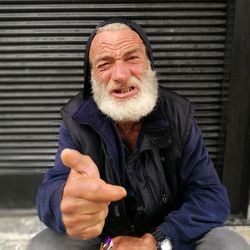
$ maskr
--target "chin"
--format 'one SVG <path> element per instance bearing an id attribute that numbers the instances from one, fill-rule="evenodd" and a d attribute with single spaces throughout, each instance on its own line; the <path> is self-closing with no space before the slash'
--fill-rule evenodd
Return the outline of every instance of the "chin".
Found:
<path id="1" fill-rule="evenodd" d="M 115 100 L 111 96 L 108 100 L 101 102 L 100 99 L 96 100 L 99 108 L 102 112 L 112 119 L 117 122 L 137 122 L 141 120 L 141 119 L 151 113 L 155 106 L 157 101 L 157 95 L 143 96 L 145 95 L 138 95 L 136 97 L 121 101 L 122 100 Z"/>

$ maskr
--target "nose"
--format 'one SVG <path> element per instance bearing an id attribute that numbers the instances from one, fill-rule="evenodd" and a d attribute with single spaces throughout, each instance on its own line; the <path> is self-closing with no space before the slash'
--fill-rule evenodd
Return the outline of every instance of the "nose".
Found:
<path id="1" fill-rule="evenodd" d="M 123 62 L 116 62 L 112 70 L 112 76 L 111 76 L 113 81 L 122 82 L 124 82 L 128 80 L 130 76 L 130 72 L 129 70 Z"/>

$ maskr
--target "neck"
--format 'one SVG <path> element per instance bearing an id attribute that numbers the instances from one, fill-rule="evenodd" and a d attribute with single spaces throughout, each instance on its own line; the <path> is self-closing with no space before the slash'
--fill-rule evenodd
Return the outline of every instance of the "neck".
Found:
<path id="1" fill-rule="evenodd" d="M 138 122 L 121 122 L 117 123 L 117 127 L 120 134 L 123 140 L 125 140 L 128 144 L 129 148 L 133 151 L 136 149 L 136 145 L 137 139 L 141 129 L 142 122 L 140 121 Z"/>

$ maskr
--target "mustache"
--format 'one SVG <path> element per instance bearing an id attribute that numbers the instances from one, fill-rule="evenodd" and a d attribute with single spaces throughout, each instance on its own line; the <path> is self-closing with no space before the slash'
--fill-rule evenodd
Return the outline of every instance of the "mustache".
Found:
<path id="1" fill-rule="evenodd" d="M 132 76 L 132 77 L 129 78 L 129 80 L 122 82 L 115 82 L 114 80 L 110 80 L 107 85 L 107 90 L 110 91 L 120 90 L 132 88 L 140 88 L 140 87 L 142 83 L 142 81 L 141 80 L 137 78 Z"/>

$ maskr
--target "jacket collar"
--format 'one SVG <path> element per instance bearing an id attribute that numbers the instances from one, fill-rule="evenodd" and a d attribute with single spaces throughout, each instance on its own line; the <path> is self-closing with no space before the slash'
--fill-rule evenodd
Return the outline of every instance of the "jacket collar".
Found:
<path id="1" fill-rule="evenodd" d="M 94 125 L 96 121 L 105 118 L 105 116 L 98 108 L 92 97 L 87 97 L 89 98 L 84 99 L 80 105 L 77 111 L 73 114 L 72 118 L 77 121 L 81 123 L 90 123 L 94 122 Z"/>
<path id="2" fill-rule="evenodd" d="M 116 146 L 114 142 L 118 142 L 117 141 L 118 138 L 115 136 L 114 129 L 113 121 L 100 111 L 97 105 L 93 99 L 92 97 L 87 97 L 89 98 L 84 99 L 79 108 L 73 115 L 72 118 L 78 122 L 84 124 L 91 126 L 99 135 L 103 137 L 111 149 L 112 152 L 116 152 Z"/>
<path id="3" fill-rule="evenodd" d="M 89 97 L 83 100 L 83 101 L 76 112 L 72 115 L 72 118 L 80 123 L 83 123 L 91 125 L 99 131 L 103 127 L 103 123 L 113 123 L 111 122 L 113 121 L 100 111 L 98 107 L 92 97 Z M 168 127 L 169 123 L 167 118 L 163 113 L 158 102 L 155 108 L 154 109 L 147 117 L 143 118 L 143 130 L 148 131 L 148 130 L 163 129 L 167 127 Z"/>
<path id="4" fill-rule="evenodd" d="M 115 139 L 117 143 L 117 139 L 114 135 L 114 122 L 99 110 L 99 109 L 92 97 L 87 97 L 89 98 L 84 99 L 77 111 L 73 114 L 72 118 L 78 122 L 83 123 L 89 125 L 95 129 L 101 136 L 103 136 L 110 146 L 112 151 L 114 152 L 115 145 L 114 141 Z M 141 134 L 141 139 L 143 143 L 139 143 L 143 146 L 139 149 L 142 151 L 149 148 L 155 147 L 166 146 L 171 143 L 169 138 L 170 138 L 168 131 L 169 131 L 169 122 L 163 111 L 162 112 L 160 101 L 158 101 L 157 105 L 151 113 L 147 117 L 143 118 L 143 124 Z"/>

